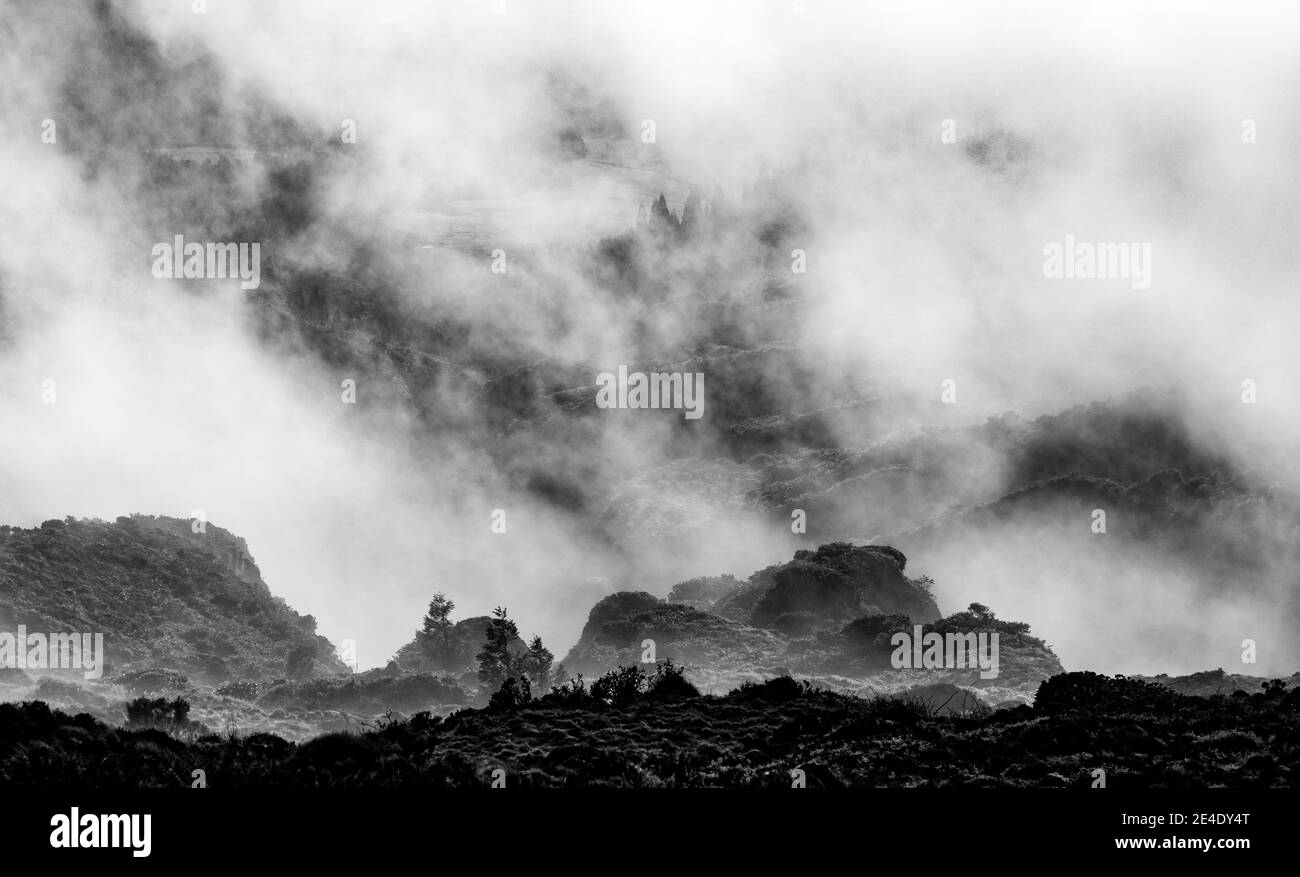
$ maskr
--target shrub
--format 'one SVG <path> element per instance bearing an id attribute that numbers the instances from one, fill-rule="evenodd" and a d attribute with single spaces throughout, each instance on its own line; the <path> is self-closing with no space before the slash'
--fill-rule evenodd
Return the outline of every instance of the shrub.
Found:
<path id="1" fill-rule="evenodd" d="M 592 699 L 586 687 L 583 676 L 580 672 L 576 678 L 572 678 L 562 685 L 552 687 L 549 693 L 541 699 L 542 704 L 574 708 L 581 708 L 591 704 Z"/>
<path id="2" fill-rule="evenodd" d="M 806 680 L 796 680 L 789 676 L 781 676 L 758 684 L 748 680 L 727 695 L 728 699 L 743 701 L 758 701 L 770 703 L 780 703 L 808 696 L 814 692 L 813 685 Z"/>
<path id="3" fill-rule="evenodd" d="M 426 734 L 435 730 L 442 721 L 441 717 L 436 716 L 426 710 L 424 711 L 419 711 L 410 717 L 409 724 L 410 730 L 418 734 Z"/>
<path id="4" fill-rule="evenodd" d="M 1034 711 L 1054 713 L 1081 711 L 1103 714 L 1160 711 L 1171 708 L 1185 701 L 1186 697 L 1158 684 L 1120 676 L 1113 678 L 1087 671 L 1056 674 L 1040 683 L 1034 702 Z"/>
<path id="5" fill-rule="evenodd" d="M 692 698 L 701 696 L 699 690 L 685 678 L 683 666 L 675 665 L 670 659 L 657 665 L 655 671 L 648 679 L 646 685 L 646 693 L 649 698 L 657 700 L 676 700 Z"/>
<path id="6" fill-rule="evenodd" d="M 165 698 L 155 698 L 139 697 L 126 704 L 127 718 L 127 727 L 135 729 L 142 728 L 154 728 L 173 731 L 181 729 L 187 724 L 190 705 L 184 698 L 176 698 L 170 701 Z"/>
<path id="7" fill-rule="evenodd" d="M 488 709 L 494 711 L 505 711 L 526 705 L 532 701 L 531 689 L 527 678 L 522 677 L 518 678 L 512 676 L 507 678 L 489 700 Z"/>
<path id="8" fill-rule="evenodd" d="M 971 603 L 967 609 L 938 620 L 927 627 L 927 632 L 932 631 L 941 633 L 969 631 L 996 631 L 1004 635 L 1018 636 L 1027 634 L 1030 628 L 1029 623 L 1001 620 L 985 605 L 978 603 Z"/>
<path id="9" fill-rule="evenodd" d="M 591 696 L 597 701 L 611 706 L 622 707 L 636 702 L 646 690 L 647 677 L 639 665 L 634 664 L 629 666 L 621 666 L 604 674 L 592 685 Z"/>

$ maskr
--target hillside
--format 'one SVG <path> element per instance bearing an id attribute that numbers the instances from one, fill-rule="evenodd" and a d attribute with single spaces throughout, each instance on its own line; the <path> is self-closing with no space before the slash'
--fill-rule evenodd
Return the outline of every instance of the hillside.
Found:
<path id="1" fill-rule="evenodd" d="M 103 632 L 106 665 L 102 677 L 88 681 L 82 670 L 0 668 L 0 700 L 37 700 L 114 725 L 127 722 L 126 703 L 138 697 L 185 698 L 197 728 L 244 733 L 274 733 L 288 739 L 305 740 L 330 731 L 359 728 L 385 714 L 399 716 L 423 710 L 444 714 L 471 702 L 478 693 L 472 674 L 466 685 L 425 665 L 355 674 L 338 659 L 333 643 L 315 633 L 315 619 L 296 612 L 269 591 L 243 539 L 209 522 L 196 534 L 189 520 L 133 514 L 110 523 L 94 520 L 49 520 L 37 528 L 0 527 L 0 631 L 14 631 L 20 623 L 30 632 Z M 461 638 L 467 651 L 487 621 L 481 618 L 461 622 Z"/>
<path id="2" fill-rule="evenodd" d="M 35 529 L 0 526 L 0 629 L 11 630 L 22 624 L 31 632 L 103 632 L 107 680 L 137 670 L 166 667 L 204 683 L 217 684 L 232 679 L 307 678 L 349 673 L 329 640 L 316 634 L 315 618 L 298 613 L 270 593 L 244 540 L 209 522 L 197 534 L 187 519 L 134 515 L 108 523 L 96 520 L 50 520 Z M 61 675 L 52 669 L 38 675 Z"/>

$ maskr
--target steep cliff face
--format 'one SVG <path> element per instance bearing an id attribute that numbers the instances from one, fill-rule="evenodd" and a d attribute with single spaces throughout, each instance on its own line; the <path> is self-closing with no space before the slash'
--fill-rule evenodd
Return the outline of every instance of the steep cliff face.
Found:
<path id="1" fill-rule="evenodd" d="M 34 529 L 0 526 L 0 625 L 9 631 L 22 624 L 31 632 L 103 632 L 108 675 L 153 667 L 174 669 L 198 681 L 217 683 L 230 679 L 306 678 L 348 672 L 328 640 L 315 634 L 316 619 L 299 614 L 270 592 L 243 539 L 209 522 L 199 526 L 185 519 L 136 515 L 108 523 L 97 520 L 51 520 Z"/>

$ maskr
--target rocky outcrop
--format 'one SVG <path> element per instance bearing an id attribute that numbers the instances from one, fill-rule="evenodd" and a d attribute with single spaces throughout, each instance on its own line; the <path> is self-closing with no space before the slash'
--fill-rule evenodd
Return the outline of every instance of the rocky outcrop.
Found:
<path id="1" fill-rule="evenodd" d="M 905 577 L 906 557 L 891 547 L 830 543 L 812 551 L 799 551 L 790 562 L 766 568 L 742 582 L 731 576 L 695 578 L 676 585 L 665 602 L 646 592 L 622 592 L 606 597 L 593 607 L 578 643 L 563 661 L 567 669 L 591 677 L 620 666 L 667 658 L 685 666 L 688 678 L 702 690 L 725 690 L 746 682 L 791 672 L 830 688 L 867 694 L 902 691 L 919 685 L 940 683 L 994 689 L 998 697 L 1028 698 L 1044 677 L 1062 669 L 1051 649 L 1027 634 L 1027 625 L 999 621 L 991 615 L 975 617 L 963 612 L 944 621 L 925 581 Z M 1005 628 L 1000 680 L 981 680 L 977 672 L 895 670 L 889 666 L 889 635 L 895 629 L 911 631 L 912 624 L 968 626 L 984 622 Z"/>
<path id="2" fill-rule="evenodd" d="M 773 660 L 784 652 L 785 640 L 780 635 L 717 616 L 684 604 L 666 603 L 646 593 L 621 592 L 602 599 L 592 610 L 578 643 L 563 660 L 567 671 L 593 677 L 617 666 L 670 659 L 688 668 L 688 675 L 698 686 L 726 685 L 728 680 L 746 678 L 774 667 Z"/>
<path id="3" fill-rule="evenodd" d="M 746 590 L 746 598 L 755 597 L 748 621 L 755 626 L 787 630 L 797 622 L 801 631 L 845 622 L 869 614 L 903 614 L 915 622 L 928 622 L 941 616 L 938 607 L 923 583 L 908 579 L 902 574 L 907 560 L 902 553 L 888 546 L 856 546 L 846 543 L 830 543 L 812 551 L 797 551 L 792 562 L 764 569 L 749 580 L 759 588 Z"/>

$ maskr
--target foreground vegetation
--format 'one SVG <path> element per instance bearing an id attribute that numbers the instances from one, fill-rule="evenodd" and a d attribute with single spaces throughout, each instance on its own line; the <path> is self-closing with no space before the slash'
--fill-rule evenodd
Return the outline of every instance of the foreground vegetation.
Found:
<path id="1" fill-rule="evenodd" d="M 381 721 L 361 733 L 331 733 L 298 745 L 268 734 L 214 736 L 188 727 L 183 709 L 174 702 L 134 703 L 128 728 L 110 727 L 86 714 L 71 716 L 40 703 L 0 704 L 0 783 L 28 787 L 189 787 L 195 770 L 203 770 L 208 787 L 486 787 L 501 768 L 508 787 L 610 786 L 621 787 L 790 787 L 792 770 L 802 769 L 808 787 L 1090 787 L 1101 768 L 1108 787 L 1295 786 L 1300 780 L 1300 690 L 1275 680 L 1253 694 L 1190 696 L 1141 680 L 1084 673 L 1058 674 L 1041 685 L 1034 705 L 948 716 L 924 701 L 889 698 L 863 699 L 820 690 L 786 676 L 746 686 L 721 697 L 700 696 L 672 666 L 662 665 L 650 676 L 631 666 L 610 672 L 589 687 L 579 678 L 535 700 L 520 686 L 504 686 L 486 709 L 464 709 L 444 718 L 421 712 L 407 720 Z"/>

